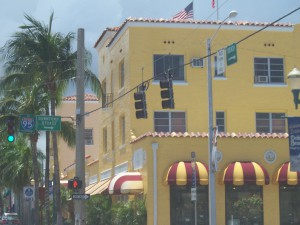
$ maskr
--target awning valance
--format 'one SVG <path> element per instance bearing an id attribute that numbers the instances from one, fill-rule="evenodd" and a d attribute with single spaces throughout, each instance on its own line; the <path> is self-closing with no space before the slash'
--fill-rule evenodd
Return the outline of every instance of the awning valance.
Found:
<path id="1" fill-rule="evenodd" d="M 95 184 L 90 185 L 86 187 L 85 192 L 87 194 L 93 195 L 100 194 L 105 191 L 107 191 L 110 180 L 111 179 L 107 179 L 102 181 L 101 181 Z"/>
<path id="2" fill-rule="evenodd" d="M 127 172 L 119 174 L 112 178 L 111 182 L 109 184 L 108 191 L 109 189 L 109 194 L 135 194 L 143 192 L 143 183 L 141 174 L 138 172 Z"/>
<path id="3" fill-rule="evenodd" d="M 290 162 L 287 162 L 282 164 L 275 175 L 275 182 L 281 185 L 300 185 L 300 172 L 292 171 L 290 171 Z"/>
<path id="4" fill-rule="evenodd" d="M 192 163 L 191 161 L 179 161 L 181 162 L 177 162 L 170 166 L 165 179 L 165 183 L 171 185 L 177 185 L 181 186 L 188 185 L 192 185 L 192 178 L 193 174 Z M 195 162 L 196 176 L 196 180 L 198 184 L 203 185 L 208 185 L 208 167 L 206 164 L 199 162 Z"/>
<path id="5" fill-rule="evenodd" d="M 269 176 L 265 168 L 255 162 L 233 162 L 228 165 L 224 171 L 222 179 L 222 183 L 226 184 L 235 185 L 242 185 L 246 184 L 259 185 L 264 185 L 269 184 Z"/>

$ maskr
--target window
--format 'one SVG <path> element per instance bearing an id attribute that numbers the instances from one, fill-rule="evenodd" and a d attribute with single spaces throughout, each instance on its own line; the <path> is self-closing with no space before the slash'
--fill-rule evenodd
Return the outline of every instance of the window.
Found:
<path id="1" fill-rule="evenodd" d="M 114 121 L 112 121 L 111 126 L 111 136 L 112 146 L 112 150 L 115 150 L 115 130 Z"/>
<path id="2" fill-rule="evenodd" d="M 85 145 L 93 145 L 93 129 L 85 129 Z"/>
<path id="3" fill-rule="evenodd" d="M 226 225 L 230 225 L 256 224 L 263 225 L 263 203 L 262 190 L 262 186 L 250 185 L 240 186 L 226 185 Z"/>
<path id="4" fill-rule="evenodd" d="M 98 182 L 98 178 L 97 173 L 96 175 L 90 176 L 88 181 L 88 185 L 94 184 Z"/>
<path id="5" fill-rule="evenodd" d="M 100 181 L 106 180 L 107 179 L 111 177 L 111 169 L 101 172 L 100 177 Z"/>
<path id="6" fill-rule="evenodd" d="M 125 143 L 125 116 L 121 116 L 120 119 L 120 139 L 121 145 L 124 145 Z"/>
<path id="7" fill-rule="evenodd" d="M 108 149 L 107 142 L 107 127 L 104 127 L 103 130 L 103 152 L 106 153 L 107 153 Z"/>
<path id="8" fill-rule="evenodd" d="M 299 224 L 300 222 L 300 203 L 299 205 L 300 199 L 300 186 L 286 186 L 280 185 L 279 193 L 280 209 L 280 225 Z"/>
<path id="9" fill-rule="evenodd" d="M 143 168 L 144 163 L 146 159 L 144 158 L 146 158 L 145 151 L 143 149 L 139 149 L 135 151 L 134 150 L 133 161 L 133 169 L 135 170 Z"/>
<path id="10" fill-rule="evenodd" d="M 283 113 L 256 113 L 256 132 L 261 133 L 284 133 L 285 131 L 285 114 Z"/>
<path id="11" fill-rule="evenodd" d="M 176 225 L 195 225 L 195 216 L 194 203 L 191 199 L 191 186 L 170 186 L 170 217 L 171 223 L 169 224 Z M 209 224 L 208 200 L 208 186 L 197 186 L 197 207 L 196 205 L 197 211 L 197 224 L 200 225 Z"/>
<path id="12" fill-rule="evenodd" d="M 216 125 L 218 128 L 218 132 L 225 132 L 225 112 L 221 111 L 217 111 L 216 114 Z"/>
<path id="13" fill-rule="evenodd" d="M 124 61 L 121 61 L 119 65 L 119 80 L 120 88 L 123 88 L 124 87 L 125 79 L 125 72 Z"/>
<path id="14" fill-rule="evenodd" d="M 154 128 L 156 132 L 185 132 L 186 130 L 185 112 L 154 112 Z"/>
<path id="15" fill-rule="evenodd" d="M 272 84 L 284 83 L 284 74 L 283 59 L 281 58 L 254 58 L 254 68 L 255 72 L 254 77 L 254 83 L 258 84 L 265 83 L 274 83 Z"/>
<path id="16" fill-rule="evenodd" d="M 116 166 L 115 167 L 115 175 L 125 172 L 129 171 L 128 170 L 128 162 L 126 162 L 121 164 L 120 164 Z"/>
<path id="17" fill-rule="evenodd" d="M 171 69 L 170 71 L 170 75 L 173 76 L 173 80 L 184 81 L 184 56 L 182 55 L 154 55 L 154 80 L 164 80 L 168 74 L 169 69 Z"/>

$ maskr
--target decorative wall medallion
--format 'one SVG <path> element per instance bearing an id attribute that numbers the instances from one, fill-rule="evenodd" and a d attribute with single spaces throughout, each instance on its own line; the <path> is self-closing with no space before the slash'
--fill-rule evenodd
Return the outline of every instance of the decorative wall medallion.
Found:
<path id="1" fill-rule="evenodd" d="M 272 150 L 267 150 L 264 154 L 264 158 L 266 162 L 270 163 L 270 164 L 275 162 L 277 158 L 277 157 L 276 153 Z"/>

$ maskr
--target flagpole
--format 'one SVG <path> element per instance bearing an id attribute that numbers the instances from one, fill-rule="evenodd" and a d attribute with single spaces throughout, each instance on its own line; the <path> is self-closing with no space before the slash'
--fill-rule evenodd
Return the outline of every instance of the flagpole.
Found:
<path id="1" fill-rule="evenodd" d="M 193 19 L 192 17 L 193 21 L 195 19 L 194 14 L 195 16 L 195 12 L 194 8 L 195 10 L 194 0 L 192 0 L 193 10 Z"/>

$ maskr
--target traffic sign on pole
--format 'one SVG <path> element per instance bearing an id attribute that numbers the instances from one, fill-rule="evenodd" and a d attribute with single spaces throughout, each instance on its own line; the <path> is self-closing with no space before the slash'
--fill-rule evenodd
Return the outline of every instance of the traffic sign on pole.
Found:
<path id="1" fill-rule="evenodd" d="M 19 129 L 20 127 L 20 132 L 34 132 L 35 128 L 35 116 L 30 114 L 26 115 L 25 114 L 21 114 L 20 117 L 20 124 Z"/>
<path id="2" fill-rule="evenodd" d="M 234 43 L 232 44 L 228 46 L 227 46 L 226 50 L 227 66 L 231 65 L 237 62 L 237 50 L 236 43 Z"/>
<path id="3" fill-rule="evenodd" d="M 40 116 L 36 116 L 36 128 L 37 130 L 50 131 L 60 131 L 61 129 L 61 117 L 59 116 L 44 116 L 38 115 Z"/>
<path id="4" fill-rule="evenodd" d="M 86 200 L 90 198 L 90 194 L 72 194 L 72 199 L 75 200 Z"/>
<path id="5" fill-rule="evenodd" d="M 225 50 L 223 49 L 221 49 L 217 51 L 217 75 L 221 75 L 225 73 Z"/>

